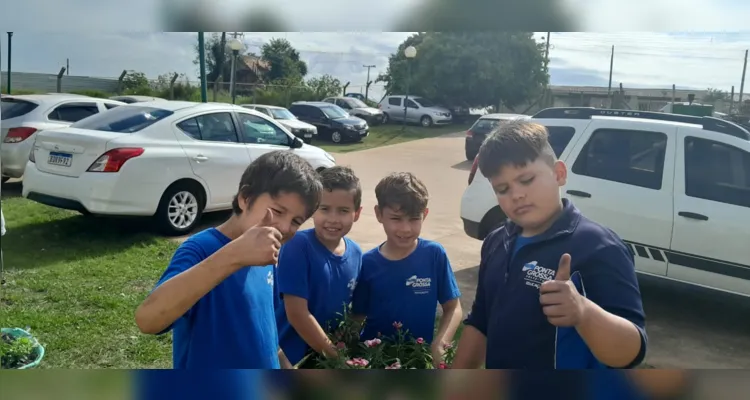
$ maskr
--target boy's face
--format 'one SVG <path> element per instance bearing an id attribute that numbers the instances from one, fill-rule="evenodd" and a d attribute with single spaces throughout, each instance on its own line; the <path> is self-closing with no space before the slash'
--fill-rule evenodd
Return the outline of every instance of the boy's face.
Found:
<path id="1" fill-rule="evenodd" d="M 252 204 L 248 205 L 246 199 L 241 199 L 238 203 L 243 212 L 239 217 L 244 232 L 262 221 L 268 210 L 270 209 L 273 215 L 273 221 L 271 226 L 279 230 L 283 237 L 282 244 L 293 236 L 306 219 L 307 211 L 302 199 L 298 194 L 281 192 L 278 196 L 274 197 L 267 193 L 258 196 Z"/>
<path id="2" fill-rule="evenodd" d="M 390 207 L 385 207 L 381 208 L 375 205 L 375 212 L 377 219 L 383 226 L 388 243 L 398 248 L 411 248 L 420 235 L 423 222 L 429 212 L 427 208 L 421 215 L 408 215 L 399 210 L 394 209 Z"/>
<path id="3" fill-rule="evenodd" d="M 350 232 L 354 222 L 358 221 L 362 207 L 356 208 L 354 200 L 355 194 L 355 190 L 350 190 L 336 189 L 331 191 L 324 190 L 321 197 L 321 201 L 319 207 L 313 216 L 313 220 L 316 234 L 325 241 L 332 243 L 337 242 L 343 237 Z"/>
<path id="4" fill-rule="evenodd" d="M 537 158 L 534 162 L 530 162 L 521 168 L 511 165 L 504 166 L 493 176 L 489 179 L 496 195 L 499 205 L 507 217 L 524 229 L 524 233 L 533 235 L 541 233 L 546 229 L 549 222 L 560 209 L 560 187 L 566 184 L 567 170 L 562 161 L 556 161 L 552 167 L 543 158 Z"/>

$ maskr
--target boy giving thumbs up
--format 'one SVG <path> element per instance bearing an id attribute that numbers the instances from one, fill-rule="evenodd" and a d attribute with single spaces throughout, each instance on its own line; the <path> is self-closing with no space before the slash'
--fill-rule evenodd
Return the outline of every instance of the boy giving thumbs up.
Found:
<path id="1" fill-rule="evenodd" d="M 322 189 L 317 173 L 307 161 L 288 151 L 276 151 L 264 154 L 249 165 L 240 180 L 238 193 L 233 202 L 233 215 L 217 228 L 209 228 L 191 237 L 181 244 L 153 290 L 136 311 L 136 322 L 142 333 L 161 334 L 173 330 L 173 366 L 177 369 L 277 369 L 281 366 L 274 310 L 277 303 L 274 286 L 279 249 L 317 209 Z"/>
<path id="2" fill-rule="evenodd" d="M 519 121 L 503 124 L 485 140 L 479 151 L 479 169 L 492 185 L 500 207 L 510 221 L 486 237 L 482 248 L 476 297 L 460 341 L 453 368 L 477 368 L 484 362 L 487 369 L 574 369 L 631 368 L 642 362 L 646 349 L 645 318 L 632 255 L 622 240 L 612 231 L 588 219 L 567 199 L 561 198 L 560 188 L 566 184 L 567 168 L 549 145 L 547 129 L 539 124 Z"/>

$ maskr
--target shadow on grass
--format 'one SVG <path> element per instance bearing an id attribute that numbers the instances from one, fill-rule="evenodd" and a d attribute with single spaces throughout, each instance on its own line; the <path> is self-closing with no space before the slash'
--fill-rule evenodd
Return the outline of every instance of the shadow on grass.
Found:
<path id="1" fill-rule="evenodd" d="M 16 181 L 14 182 L 7 182 L 2 184 L 2 199 L 9 198 L 14 198 L 21 197 L 22 193 L 22 181 Z"/>
<path id="2" fill-rule="evenodd" d="M 93 258 L 106 255 L 115 255 L 135 246 L 153 243 L 158 239 L 147 227 L 141 219 L 120 219 L 75 215 L 65 218 L 35 222 L 18 226 L 10 226 L 2 240 L 2 245 L 6 269 L 27 269 L 44 267 L 51 264 L 68 262 L 84 258 Z"/>

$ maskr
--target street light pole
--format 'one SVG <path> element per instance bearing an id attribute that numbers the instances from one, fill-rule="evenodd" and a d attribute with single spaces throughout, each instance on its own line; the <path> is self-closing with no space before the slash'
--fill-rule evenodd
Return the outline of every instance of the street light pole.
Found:
<path id="1" fill-rule="evenodd" d="M 232 100 L 232 104 L 236 104 L 236 74 L 237 60 L 240 50 L 242 50 L 244 46 L 242 42 L 236 38 L 231 39 L 228 44 L 229 47 L 232 51 L 231 74 L 231 82 L 230 87 Z"/>
<path id="2" fill-rule="evenodd" d="M 207 101 L 207 93 L 206 70 L 205 47 L 205 43 L 204 32 L 198 32 L 198 44 L 200 69 L 201 91 L 201 102 L 206 103 Z"/>
<path id="3" fill-rule="evenodd" d="M 8 45 L 7 68 L 7 94 L 11 94 L 11 71 L 12 65 L 11 61 L 12 53 L 12 42 L 13 32 L 7 32 L 8 38 Z"/>
<path id="4" fill-rule="evenodd" d="M 407 68 L 406 89 L 406 93 L 404 101 L 404 109 L 402 131 L 405 131 L 407 120 L 407 103 L 409 99 L 410 84 L 411 68 L 411 60 L 416 56 L 417 52 L 415 47 L 409 46 L 404 50 L 404 54 L 407 60 Z"/>

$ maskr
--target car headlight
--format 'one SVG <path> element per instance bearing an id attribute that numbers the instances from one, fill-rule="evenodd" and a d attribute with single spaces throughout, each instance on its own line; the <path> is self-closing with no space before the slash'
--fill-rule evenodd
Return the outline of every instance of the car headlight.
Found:
<path id="1" fill-rule="evenodd" d="M 349 125 L 348 124 L 345 128 L 348 130 L 356 130 L 355 126 Z"/>

